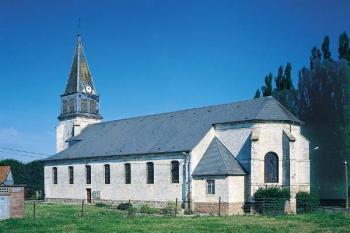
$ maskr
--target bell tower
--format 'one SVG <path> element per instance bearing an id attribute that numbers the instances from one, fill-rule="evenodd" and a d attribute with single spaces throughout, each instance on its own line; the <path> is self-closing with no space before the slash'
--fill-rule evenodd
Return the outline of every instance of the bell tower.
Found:
<path id="1" fill-rule="evenodd" d="M 69 145 L 68 139 L 78 135 L 87 125 L 97 123 L 101 121 L 102 117 L 99 112 L 99 97 L 94 86 L 93 81 L 84 52 L 80 34 L 78 35 L 76 49 L 64 94 L 61 95 L 61 114 L 58 116 L 59 124 L 56 128 L 56 152 L 59 152 L 67 148 Z"/>

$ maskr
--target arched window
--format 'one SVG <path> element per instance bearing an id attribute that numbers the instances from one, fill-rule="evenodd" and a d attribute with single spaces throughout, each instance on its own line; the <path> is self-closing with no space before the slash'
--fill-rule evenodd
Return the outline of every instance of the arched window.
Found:
<path id="1" fill-rule="evenodd" d="M 264 173 L 265 183 L 278 183 L 278 176 L 279 170 L 278 157 L 275 153 L 271 152 L 270 152 L 265 155 L 264 166 Z"/>
<path id="2" fill-rule="evenodd" d="M 171 177 L 172 183 L 179 183 L 179 162 L 177 161 L 172 161 L 171 164 Z"/>
<path id="3" fill-rule="evenodd" d="M 125 184 L 131 184 L 131 167 L 130 163 L 126 163 L 124 164 L 125 168 Z"/>
<path id="4" fill-rule="evenodd" d="M 68 168 L 69 172 L 69 184 L 73 184 L 74 182 L 74 171 L 73 166 L 69 166 Z"/>
<path id="5" fill-rule="evenodd" d="M 53 184 L 57 184 L 57 167 L 53 167 Z"/>
<path id="6" fill-rule="evenodd" d="M 86 165 L 86 184 L 91 184 L 91 166 L 90 165 Z"/>
<path id="7" fill-rule="evenodd" d="M 88 107 L 87 109 L 87 103 L 88 105 L 87 99 L 81 99 L 81 112 L 85 112 L 83 113 L 87 112 Z"/>
<path id="8" fill-rule="evenodd" d="M 105 184 L 110 184 L 110 165 L 109 164 L 105 164 L 104 166 L 105 170 Z"/>
<path id="9" fill-rule="evenodd" d="M 154 184 L 154 166 L 153 162 L 147 162 L 147 183 L 150 184 Z"/>

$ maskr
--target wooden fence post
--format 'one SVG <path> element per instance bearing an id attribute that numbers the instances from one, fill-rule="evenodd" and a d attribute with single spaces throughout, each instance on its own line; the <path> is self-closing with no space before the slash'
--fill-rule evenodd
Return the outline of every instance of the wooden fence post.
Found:
<path id="1" fill-rule="evenodd" d="M 175 218 L 177 215 L 177 211 L 178 199 L 176 197 L 175 206 Z"/>
<path id="2" fill-rule="evenodd" d="M 81 209 L 81 220 L 83 218 L 84 208 L 84 200 L 82 200 Z"/>
<path id="3" fill-rule="evenodd" d="M 36 213 L 36 209 L 35 211 L 36 206 L 35 205 L 35 201 L 33 201 L 33 219 L 35 222 L 36 215 L 35 217 Z"/>
<path id="4" fill-rule="evenodd" d="M 221 216 L 221 196 L 219 196 L 219 211 L 218 215 Z"/>

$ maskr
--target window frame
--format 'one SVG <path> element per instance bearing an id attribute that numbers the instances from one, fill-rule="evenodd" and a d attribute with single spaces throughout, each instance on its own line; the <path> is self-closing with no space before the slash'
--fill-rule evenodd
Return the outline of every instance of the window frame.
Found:
<path id="1" fill-rule="evenodd" d="M 68 169 L 69 180 L 69 184 L 74 184 L 74 167 L 73 166 L 69 166 Z"/>
<path id="2" fill-rule="evenodd" d="M 269 152 L 265 154 L 264 161 L 264 182 L 267 184 L 278 184 L 279 182 L 279 159 L 278 155 L 274 152 Z M 267 164 L 270 163 L 272 163 L 271 164 Z M 270 162 L 275 162 L 273 163 Z"/>
<path id="3" fill-rule="evenodd" d="M 104 167 L 104 172 L 105 184 L 109 184 L 111 183 L 110 178 L 111 178 L 110 173 L 110 166 L 109 164 L 105 164 Z"/>
<path id="4" fill-rule="evenodd" d="M 53 184 L 58 184 L 58 171 L 57 167 L 53 167 L 52 169 L 53 175 Z"/>
<path id="5" fill-rule="evenodd" d="M 146 165 L 147 182 L 147 184 L 154 184 L 154 163 L 152 162 L 147 162 Z"/>
<path id="6" fill-rule="evenodd" d="M 86 165 L 85 168 L 85 174 L 86 180 L 86 184 L 91 184 L 91 165 Z"/>
<path id="7" fill-rule="evenodd" d="M 215 179 L 208 179 L 207 181 L 206 179 L 207 189 L 207 194 L 210 195 L 215 195 Z"/>
<path id="8" fill-rule="evenodd" d="M 171 161 L 171 183 L 178 184 L 180 180 L 180 165 L 179 161 L 175 160 L 173 161 Z"/>
<path id="9" fill-rule="evenodd" d="M 131 184 L 131 164 L 129 163 L 125 163 L 124 166 L 125 180 L 125 184 Z"/>

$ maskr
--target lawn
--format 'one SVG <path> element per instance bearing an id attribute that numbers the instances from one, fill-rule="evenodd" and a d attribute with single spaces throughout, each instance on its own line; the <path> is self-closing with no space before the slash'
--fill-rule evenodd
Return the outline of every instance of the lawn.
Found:
<path id="1" fill-rule="evenodd" d="M 191 217 L 185 216 L 186 217 L 141 216 L 130 218 L 125 218 L 125 212 L 108 209 L 104 207 L 89 206 L 85 206 L 84 217 L 80 219 L 80 206 L 74 205 L 52 204 L 47 204 L 37 205 L 36 210 L 36 221 L 33 220 L 33 213 L 32 205 L 26 203 L 26 216 L 23 220 L 17 219 L 11 219 L 0 222 L 0 232 L 88 232 L 184 232 L 188 233 L 197 232 L 218 232 L 222 233 L 227 232 L 296 232 L 300 233 L 307 232 L 350 232 L 350 215 L 336 214 L 315 214 L 280 216 L 275 217 L 257 216 L 250 215 L 242 216 L 212 217 L 211 216 L 203 217 L 195 216 Z"/>

